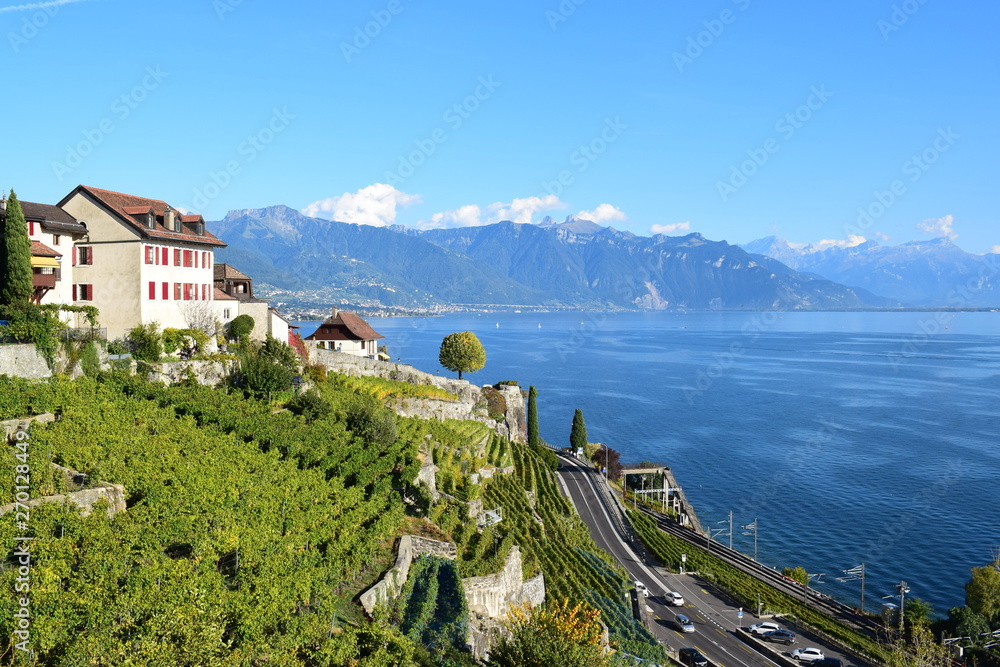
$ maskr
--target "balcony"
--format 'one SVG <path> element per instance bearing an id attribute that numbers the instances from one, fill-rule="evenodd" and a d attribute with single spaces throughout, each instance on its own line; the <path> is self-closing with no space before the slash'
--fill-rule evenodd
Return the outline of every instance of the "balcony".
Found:
<path id="1" fill-rule="evenodd" d="M 52 289 L 56 287 L 57 277 L 55 273 L 40 273 L 36 271 L 32 276 L 32 284 L 35 289 L 43 288 Z"/>

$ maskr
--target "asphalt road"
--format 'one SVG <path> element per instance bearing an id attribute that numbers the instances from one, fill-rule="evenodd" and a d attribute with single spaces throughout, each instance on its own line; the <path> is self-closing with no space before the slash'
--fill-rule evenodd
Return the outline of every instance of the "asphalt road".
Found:
<path id="1" fill-rule="evenodd" d="M 750 613 L 745 611 L 742 620 L 738 616 L 738 608 L 708 587 L 702 580 L 689 574 L 677 575 L 655 565 L 655 559 L 631 536 L 622 530 L 630 532 L 629 528 L 616 524 L 597 486 L 605 483 L 589 466 L 579 465 L 573 458 L 559 457 L 562 465 L 559 471 L 560 485 L 573 502 L 596 543 L 619 561 L 635 580 L 642 582 L 648 588 L 649 597 L 644 600 L 653 621 L 651 631 L 665 645 L 675 650 L 685 647 L 696 647 L 715 665 L 722 667 L 775 667 L 776 663 L 749 647 L 734 634 L 738 626 L 746 627 L 759 621 Z M 850 659 L 800 633 L 797 628 L 789 627 L 797 636 L 796 644 L 781 648 L 784 652 L 813 645 L 823 651 L 825 655 L 841 658 L 846 666 L 852 663 Z M 695 633 L 682 633 L 674 623 L 674 616 L 679 613 L 686 615 L 694 623 Z M 686 602 L 682 608 L 665 606 L 662 596 L 669 590 L 680 593 Z"/>

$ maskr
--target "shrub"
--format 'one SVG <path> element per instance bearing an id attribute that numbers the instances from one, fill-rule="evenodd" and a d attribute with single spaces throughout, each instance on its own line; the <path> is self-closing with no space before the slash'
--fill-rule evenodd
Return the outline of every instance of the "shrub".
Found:
<path id="1" fill-rule="evenodd" d="M 292 347 L 267 334 L 265 341 L 259 350 L 258 355 L 282 366 L 293 372 L 297 372 L 300 359 L 298 355 Z"/>
<path id="2" fill-rule="evenodd" d="M 187 329 L 165 328 L 162 334 L 163 346 L 164 353 L 169 355 L 173 354 L 179 350 L 183 350 L 187 348 L 202 349 L 208 343 L 209 337 L 207 333 L 200 329 Z"/>
<path id="3" fill-rule="evenodd" d="M 290 388 L 293 374 L 289 369 L 265 357 L 249 353 L 241 358 L 241 367 L 240 376 L 242 388 L 251 394 L 259 397 L 269 395 L 273 392 L 283 391 Z"/>
<path id="4" fill-rule="evenodd" d="M 144 324 L 140 324 L 129 331 L 127 337 L 130 349 L 134 358 L 140 361 L 157 362 L 163 354 L 163 342 L 157 321 Z"/>
<path id="5" fill-rule="evenodd" d="M 361 397 L 348 409 L 347 418 L 347 424 L 349 429 L 364 440 L 366 444 L 373 445 L 386 446 L 394 442 L 399 436 L 398 425 L 395 413 L 384 407 L 373 399 L 366 397 Z"/>
<path id="6" fill-rule="evenodd" d="M 87 341 L 84 345 L 80 353 L 80 363 L 81 369 L 86 376 L 91 377 L 95 377 L 98 373 L 100 369 L 100 363 L 97 346 L 93 341 Z"/>
<path id="7" fill-rule="evenodd" d="M 296 397 L 286 405 L 294 413 L 302 416 L 310 423 L 327 415 L 331 412 L 332 408 L 329 402 L 322 398 L 318 392 L 314 388 Z"/>
<path id="8" fill-rule="evenodd" d="M 490 418 L 498 422 L 502 422 L 505 418 L 507 407 L 506 399 L 498 390 L 493 387 L 483 387 L 482 392 L 483 396 L 486 400 L 487 410 Z"/>
<path id="9" fill-rule="evenodd" d="M 246 314 L 241 314 L 232 320 L 229 324 L 229 335 L 231 339 L 240 339 L 250 334 L 253 330 L 255 326 L 255 322 L 252 317 Z"/>

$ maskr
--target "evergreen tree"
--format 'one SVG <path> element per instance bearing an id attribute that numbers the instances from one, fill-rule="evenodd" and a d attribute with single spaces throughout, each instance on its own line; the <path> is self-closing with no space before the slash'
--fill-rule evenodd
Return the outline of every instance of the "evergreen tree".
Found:
<path id="1" fill-rule="evenodd" d="M 529 387 L 527 414 L 527 434 L 529 447 L 538 447 L 540 443 L 538 431 L 537 398 L 537 393 L 536 389 L 533 385 Z"/>
<path id="2" fill-rule="evenodd" d="M 486 364 L 486 355 L 485 350 L 478 338 L 470 331 L 449 334 L 443 339 L 439 353 L 439 361 L 443 367 L 458 373 L 458 378 L 462 379 L 462 372 L 474 372 L 479 370 Z"/>
<path id="3" fill-rule="evenodd" d="M 29 304 L 33 292 L 31 258 L 31 242 L 28 235 L 26 222 L 19 202 L 13 190 L 11 190 L 2 227 L 3 242 L 0 246 L 0 304 L 12 306 L 25 306 Z"/>
<path id="4" fill-rule="evenodd" d="M 587 433 L 583 414 L 581 409 L 576 409 L 572 423 L 570 438 L 570 444 L 574 451 L 585 449 L 587 442 Z"/>

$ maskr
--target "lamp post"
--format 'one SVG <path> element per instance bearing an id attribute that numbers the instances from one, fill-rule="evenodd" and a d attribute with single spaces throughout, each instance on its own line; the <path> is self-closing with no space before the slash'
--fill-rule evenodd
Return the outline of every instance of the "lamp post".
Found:
<path id="1" fill-rule="evenodd" d="M 758 520 L 756 517 L 752 523 L 742 526 L 743 531 L 744 529 L 743 535 L 748 535 L 752 534 L 754 538 L 754 553 L 753 560 L 757 562 L 758 550 L 757 546 L 758 544 L 757 538 L 758 532 Z"/>
<path id="2" fill-rule="evenodd" d="M 822 583 L 821 577 L 825 575 L 825 573 L 811 574 L 807 572 L 807 577 L 804 588 L 804 596 L 803 601 L 806 603 L 809 589 L 809 582 L 814 578 L 820 583 Z"/>
<path id="3" fill-rule="evenodd" d="M 904 631 L 904 618 L 905 598 L 905 594 L 910 592 L 910 589 L 905 581 L 901 580 L 897 587 L 897 591 L 900 598 L 900 602 L 899 611 L 900 615 L 899 624 L 900 636 L 902 636 Z"/>

